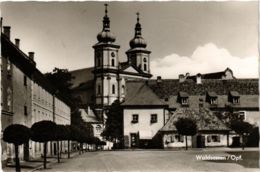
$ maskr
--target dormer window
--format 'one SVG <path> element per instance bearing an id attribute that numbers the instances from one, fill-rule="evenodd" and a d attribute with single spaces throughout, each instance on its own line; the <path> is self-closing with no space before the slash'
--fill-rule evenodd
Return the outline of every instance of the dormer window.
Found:
<path id="1" fill-rule="evenodd" d="M 231 103 L 232 102 L 234 104 L 239 104 L 240 102 L 240 96 L 238 92 L 236 91 L 230 91 L 229 99 Z"/>
<path id="2" fill-rule="evenodd" d="M 214 92 L 208 92 L 208 102 L 212 105 L 216 105 L 217 103 L 217 94 Z"/>
<path id="3" fill-rule="evenodd" d="M 185 92 L 179 92 L 179 103 L 180 101 L 181 105 L 185 105 L 183 106 L 188 105 L 188 101 L 189 95 Z"/>

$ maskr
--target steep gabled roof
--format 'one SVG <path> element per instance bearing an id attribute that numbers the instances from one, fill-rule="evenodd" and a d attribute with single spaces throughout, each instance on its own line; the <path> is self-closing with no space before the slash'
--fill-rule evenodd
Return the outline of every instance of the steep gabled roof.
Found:
<path id="1" fill-rule="evenodd" d="M 81 113 L 81 116 L 84 121 L 88 123 L 98 123 L 100 122 L 94 113 L 93 110 L 89 109 L 87 110 L 83 109 L 79 109 Z"/>
<path id="2" fill-rule="evenodd" d="M 159 130 L 164 132 L 169 131 L 176 132 L 177 130 L 174 123 L 180 118 L 189 118 L 194 120 L 195 121 L 196 121 L 198 131 L 226 131 L 230 130 L 230 129 L 208 109 L 204 108 L 198 108 L 194 109 L 190 108 L 178 108 L 170 118 L 166 124 Z"/>
<path id="3" fill-rule="evenodd" d="M 126 84 L 126 89 L 127 87 L 125 101 L 121 104 L 124 106 L 146 106 L 144 105 L 151 106 L 166 106 L 166 104 L 162 102 L 156 94 L 148 87 L 144 81 L 136 82 L 138 81 L 128 81 Z"/>

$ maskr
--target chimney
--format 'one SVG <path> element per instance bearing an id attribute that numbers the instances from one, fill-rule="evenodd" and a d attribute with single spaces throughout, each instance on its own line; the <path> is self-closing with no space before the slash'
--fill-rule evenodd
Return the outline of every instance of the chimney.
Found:
<path id="1" fill-rule="evenodd" d="M 157 83 L 157 84 L 162 83 L 162 79 L 161 76 L 157 76 L 157 81 L 156 79 Z"/>
<path id="2" fill-rule="evenodd" d="M 5 26 L 3 27 L 4 29 L 4 34 L 9 40 L 10 38 L 10 31 L 11 27 L 9 26 Z"/>
<path id="3" fill-rule="evenodd" d="M 28 52 L 29 56 L 30 59 L 34 60 L 34 52 Z"/>
<path id="4" fill-rule="evenodd" d="M 202 80 L 201 75 L 199 72 L 196 76 L 196 84 L 202 84 Z"/>
<path id="5" fill-rule="evenodd" d="M 16 38 L 15 40 L 15 44 L 17 48 L 20 48 L 20 39 Z"/>
<path id="6" fill-rule="evenodd" d="M 179 82 L 181 83 L 185 81 L 185 76 L 182 74 L 180 74 L 179 77 Z"/>

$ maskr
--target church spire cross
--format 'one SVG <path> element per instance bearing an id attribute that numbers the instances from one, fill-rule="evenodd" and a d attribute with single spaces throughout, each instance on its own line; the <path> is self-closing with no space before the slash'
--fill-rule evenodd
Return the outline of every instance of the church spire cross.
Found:
<path id="1" fill-rule="evenodd" d="M 139 17 L 140 13 L 138 12 L 136 13 L 137 17 L 137 23 L 139 23 Z"/>
<path id="2" fill-rule="evenodd" d="M 107 9 L 108 4 L 105 3 L 104 5 L 105 7 L 105 15 L 106 17 L 108 12 Z"/>
<path id="3" fill-rule="evenodd" d="M 110 21 L 108 15 L 107 16 L 108 10 L 107 11 L 108 4 L 104 4 L 105 8 L 105 16 L 103 18 L 103 31 L 109 31 L 110 29 Z"/>
<path id="4" fill-rule="evenodd" d="M 135 28 L 135 37 L 141 36 L 141 32 L 142 28 L 141 30 L 141 24 L 139 23 L 140 17 L 139 18 L 140 14 L 139 12 L 136 13 L 137 17 L 137 22 Z"/>

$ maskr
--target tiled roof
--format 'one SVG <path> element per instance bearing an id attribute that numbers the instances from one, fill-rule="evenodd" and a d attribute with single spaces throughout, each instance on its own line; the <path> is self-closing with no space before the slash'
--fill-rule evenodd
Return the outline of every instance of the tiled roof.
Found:
<path id="1" fill-rule="evenodd" d="M 230 91 L 236 91 L 241 95 L 258 95 L 258 79 L 240 79 L 224 80 L 220 80 L 212 79 L 202 80 L 202 84 L 197 84 L 193 80 L 189 79 L 185 80 L 184 82 L 180 83 L 178 79 L 166 79 L 161 82 L 162 83 L 157 84 L 156 80 L 149 80 L 148 86 L 161 98 L 163 98 L 167 97 L 171 95 L 177 95 L 181 91 L 186 92 L 190 95 L 204 95 L 208 92 L 214 92 L 218 95 L 228 95 Z"/>
<path id="2" fill-rule="evenodd" d="M 203 108 L 198 108 L 194 109 L 190 108 L 178 108 L 170 118 L 166 124 L 162 127 L 160 131 L 177 131 L 177 130 L 174 124 L 180 118 L 189 118 L 194 120 L 195 121 L 196 121 L 198 131 L 225 131 L 230 130 L 225 124 L 212 113 L 209 109 Z"/>
<path id="3" fill-rule="evenodd" d="M 140 82 L 132 81 L 128 81 L 126 84 L 126 94 L 125 101 L 121 104 L 124 106 L 136 106 L 134 105 L 140 106 L 145 105 L 154 106 L 152 105 L 159 106 L 163 106 L 167 104 L 163 102 L 162 102 L 159 98 L 147 85 L 144 81 L 138 81 Z"/>

